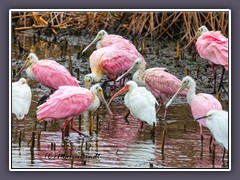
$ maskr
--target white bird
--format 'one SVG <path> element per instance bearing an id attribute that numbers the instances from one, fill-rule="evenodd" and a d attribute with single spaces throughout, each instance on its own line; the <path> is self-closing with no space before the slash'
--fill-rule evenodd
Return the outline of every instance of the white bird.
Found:
<path id="1" fill-rule="evenodd" d="M 127 92 L 124 98 L 125 105 L 126 105 L 132 115 L 140 120 L 139 125 L 141 124 L 140 129 L 144 128 L 143 127 L 143 122 L 145 122 L 151 125 L 155 126 L 156 120 L 156 111 L 155 107 L 156 103 L 158 105 L 156 98 L 152 95 L 153 94 L 144 87 L 138 87 L 137 83 L 133 81 L 128 81 L 122 89 L 120 89 L 111 99 L 110 98 L 109 105 L 115 97 L 127 91 Z"/>
<path id="2" fill-rule="evenodd" d="M 16 126 L 18 126 L 18 120 L 24 120 L 24 126 L 26 126 L 26 119 L 25 115 L 27 115 L 28 114 L 31 102 L 32 95 L 31 90 L 27 83 L 27 81 L 25 78 L 21 78 L 19 81 L 12 83 L 12 113 L 16 115 Z"/>
<path id="3" fill-rule="evenodd" d="M 227 111 L 219 110 L 210 110 L 206 115 L 195 119 L 196 120 L 200 120 L 206 118 L 207 118 L 206 125 L 207 123 L 207 126 L 213 135 L 216 141 L 224 148 L 228 151 L 228 113 Z"/>

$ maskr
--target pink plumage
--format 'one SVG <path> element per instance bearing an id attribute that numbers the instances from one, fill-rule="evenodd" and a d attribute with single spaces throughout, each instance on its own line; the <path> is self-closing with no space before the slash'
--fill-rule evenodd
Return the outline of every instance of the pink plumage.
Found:
<path id="1" fill-rule="evenodd" d="M 79 82 L 72 76 L 71 75 L 66 68 L 55 61 L 53 60 L 41 60 L 34 64 L 33 63 L 32 70 L 32 71 L 37 81 L 44 85 L 45 86 L 51 89 L 56 90 L 61 86 L 67 85 L 70 86 L 79 86 Z"/>
<path id="2" fill-rule="evenodd" d="M 144 81 L 147 87 L 153 94 L 156 98 L 160 97 L 162 98 L 165 103 L 168 96 L 169 97 L 170 97 L 174 95 L 177 91 L 181 85 L 181 80 L 178 79 L 178 78 L 171 74 L 167 72 L 162 68 L 150 68 L 145 71 L 143 75 L 144 79 Z M 185 96 L 187 95 L 187 91 L 186 89 L 180 93 L 180 95 Z"/>
<path id="3" fill-rule="evenodd" d="M 49 99 L 43 104 L 38 107 L 37 114 L 37 119 L 42 120 L 42 119 L 46 120 L 50 120 L 62 118 L 70 120 L 76 116 L 80 115 L 87 110 L 87 109 L 91 104 L 93 100 L 93 96 L 91 92 L 87 89 L 79 87 L 69 86 L 61 86 L 55 93 L 51 95 Z"/>
<path id="4" fill-rule="evenodd" d="M 206 115 L 210 110 L 222 110 L 222 107 L 219 101 L 213 96 L 209 94 L 201 93 L 198 94 L 191 97 L 190 105 L 192 114 L 194 118 L 195 119 L 202 116 Z M 206 120 L 207 120 L 206 118 L 204 119 L 198 120 L 198 124 L 199 123 L 204 126 L 207 127 Z"/>
<path id="5" fill-rule="evenodd" d="M 198 39 L 196 43 L 196 48 L 200 56 L 205 59 L 212 65 L 212 64 L 216 64 L 224 66 L 227 71 L 228 69 L 228 38 L 222 35 L 220 31 L 207 31 L 203 33 L 202 34 Z"/>

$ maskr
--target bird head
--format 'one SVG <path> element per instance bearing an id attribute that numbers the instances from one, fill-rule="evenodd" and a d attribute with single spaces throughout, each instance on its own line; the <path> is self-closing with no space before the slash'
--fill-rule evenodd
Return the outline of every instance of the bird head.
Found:
<path id="1" fill-rule="evenodd" d="M 27 80 L 24 78 L 20 78 L 19 81 L 20 84 L 27 84 Z"/>
<path id="2" fill-rule="evenodd" d="M 82 54 L 93 44 L 99 41 L 103 40 L 103 38 L 107 35 L 109 34 L 104 30 L 100 30 L 102 31 L 99 31 L 97 35 L 93 41 L 82 51 Z"/>
<path id="3" fill-rule="evenodd" d="M 129 71 L 127 71 L 119 77 L 118 77 L 116 81 L 118 81 L 128 74 L 136 67 L 138 69 L 142 68 L 145 69 L 145 65 L 146 65 L 145 61 L 141 58 L 137 58 L 133 63 L 132 66 L 127 70 Z"/>
<path id="4" fill-rule="evenodd" d="M 32 53 L 30 53 L 26 59 L 25 63 L 18 73 L 15 75 L 15 78 L 25 69 L 32 65 L 34 63 L 38 61 L 38 56 L 37 58 L 36 54 Z"/>
<path id="5" fill-rule="evenodd" d="M 196 84 L 195 86 L 195 81 L 189 76 L 187 76 L 182 79 L 180 88 L 178 90 L 168 102 L 166 105 L 166 108 L 172 104 L 172 102 L 177 96 L 179 94 L 186 88 L 188 89 L 193 88 L 195 88 Z"/>
<path id="6" fill-rule="evenodd" d="M 135 88 L 138 87 L 137 83 L 133 81 L 128 81 L 122 89 L 121 89 L 116 93 L 114 95 L 109 101 L 108 105 L 110 105 L 114 98 L 115 98 L 121 94 L 125 92 L 130 91 Z"/>
<path id="7" fill-rule="evenodd" d="M 85 88 L 90 89 L 91 84 L 94 80 L 94 78 L 92 74 L 88 74 L 84 76 L 84 84 Z"/>
<path id="8" fill-rule="evenodd" d="M 103 94 L 103 90 L 101 86 L 99 85 L 101 84 L 96 84 L 90 88 L 90 91 L 100 99 L 105 105 L 110 114 L 112 115 L 112 113 L 107 103 Z"/>

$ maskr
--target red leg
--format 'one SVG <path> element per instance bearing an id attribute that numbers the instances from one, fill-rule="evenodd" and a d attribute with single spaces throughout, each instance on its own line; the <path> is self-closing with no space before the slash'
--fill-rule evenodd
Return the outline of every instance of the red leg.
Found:
<path id="1" fill-rule="evenodd" d="M 65 134 L 65 130 L 68 124 L 68 120 L 66 120 L 62 128 L 62 141 L 64 141 Z"/>
<path id="2" fill-rule="evenodd" d="M 85 137 L 87 137 L 89 136 L 85 134 L 78 130 L 74 127 L 74 122 L 72 118 L 71 123 L 71 129 L 81 135 Z"/>

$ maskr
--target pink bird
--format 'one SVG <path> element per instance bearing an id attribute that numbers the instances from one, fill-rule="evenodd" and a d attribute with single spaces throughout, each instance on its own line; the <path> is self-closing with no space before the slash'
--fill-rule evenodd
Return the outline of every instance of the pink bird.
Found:
<path id="1" fill-rule="evenodd" d="M 69 121 L 71 121 L 71 129 L 76 132 L 85 137 L 87 137 L 87 135 L 81 132 L 74 127 L 74 117 L 78 116 L 82 114 L 86 111 L 94 112 L 98 108 L 100 104 L 100 99 L 105 104 L 110 114 L 112 114 L 105 100 L 101 86 L 97 84 L 92 86 L 90 90 L 81 87 L 67 86 L 62 86 L 52 94 L 48 100 L 42 105 L 38 106 L 37 115 L 37 119 L 40 121 L 45 120 L 62 119 L 66 120 L 64 125 L 62 129 L 62 137 L 63 141 L 66 127 Z M 93 117 L 88 117 L 90 122 Z"/>
<path id="2" fill-rule="evenodd" d="M 53 60 L 38 60 L 38 58 L 35 53 L 30 53 L 26 60 L 25 64 L 24 65 L 15 77 L 16 77 L 25 69 L 26 69 L 26 73 L 29 78 L 33 80 L 35 80 L 39 82 L 43 85 L 49 88 L 54 91 L 58 89 L 61 86 L 67 85 L 72 86 L 80 86 L 78 81 L 72 76 L 71 75 L 66 68 L 55 61 Z"/>
<path id="3" fill-rule="evenodd" d="M 167 107 L 170 105 L 175 97 L 186 88 L 188 89 L 187 100 L 188 104 L 190 105 L 192 114 L 194 118 L 195 119 L 199 117 L 204 116 L 211 110 L 222 110 L 222 106 L 220 102 L 213 96 L 209 94 L 202 93 L 196 94 L 196 84 L 194 80 L 189 76 L 187 76 L 182 79 L 181 86 L 174 96 L 170 99 L 166 106 Z M 202 126 L 207 126 L 206 121 L 208 120 L 205 118 L 198 121 L 198 122 L 200 126 L 201 144 L 201 154 L 202 156 L 203 146 L 203 141 Z"/>
<path id="4" fill-rule="evenodd" d="M 118 48 L 114 46 L 110 46 L 108 47 L 101 48 L 99 49 L 94 51 L 89 58 L 90 62 L 91 74 L 88 74 L 84 77 L 85 87 L 89 87 L 92 82 L 99 82 L 102 78 L 102 77 L 105 73 L 110 79 L 114 81 L 114 92 L 116 88 L 116 77 L 121 74 L 125 71 L 129 69 L 137 58 L 143 58 L 142 55 L 134 50 L 126 50 L 118 49 Z"/>
<path id="5" fill-rule="evenodd" d="M 145 70 L 146 66 L 146 64 L 144 60 L 140 58 L 137 58 L 134 62 L 131 68 L 125 73 L 117 79 L 117 81 L 130 72 L 135 67 L 137 67 L 137 71 L 135 72 L 133 76 L 133 80 L 140 86 L 146 86 L 149 91 L 157 98 L 159 98 L 160 105 L 157 112 L 159 111 L 162 105 L 167 103 L 167 99 L 175 94 L 181 85 L 181 81 L 178 78 L 171 74 L 165 71 L 165 68 L 152 68 Z M 187 90 L 185 90 L 179 94 L 182 96 L 186 96 L 187 94 Z M 165 109 L 164 118 L 165 119 L 167 111 L 166 107 Z"/>
<path id="6" fill-rule="evenodd" d="M 195 36 L 189 43 L 185 48 L 185 49 L 189 47 L 192 42 L 197 38 L 198 38 L 196 44 L 196 48 L 201 58 L 206 59 L 210 64 L 214 73 L 214 78 L 213 93 L 216 93 L 216 69 L 215 71 L 214 64 L 215 64 L 223 66 L 223 70 L 221 80 L 220 79 L 220 84 L 218 90 L 219 91 L 222 86 L 223 76 L 226 68 L 227 71 L 228 69 L 228 38 L 222 35 L 220 31 L 208 31 L 207 27 L 205 26 L 201 26 L 198 30 Z"/>
<path id="7" fill-rule="evenodd" d="M 105 47 L 114 46 L 119 49 L 126 50 L 133 50 L 137 52 L 137 50 L 135 46 L 130 41 L 126 39 L 121 36 L 112 34 L 108 35 L 108 33 L 106 31 L 102 30 L 100 31 L 99 31 L 97 35 L 93 41 L 82 51 L 82 54 L 93 44 L 96 42 L 97 42 L 96 47 L 96 49 L 99 49 Z"/>

